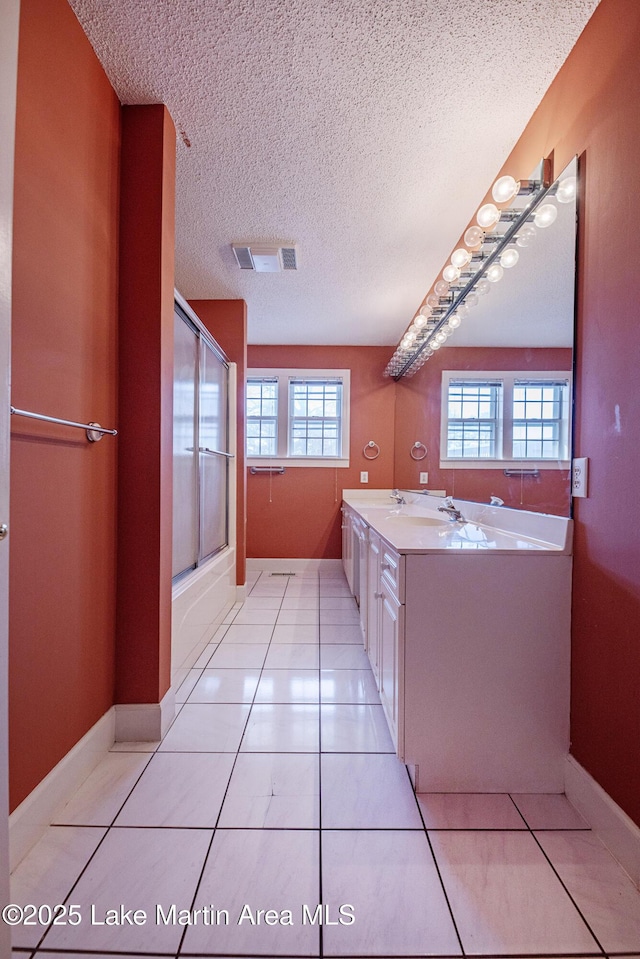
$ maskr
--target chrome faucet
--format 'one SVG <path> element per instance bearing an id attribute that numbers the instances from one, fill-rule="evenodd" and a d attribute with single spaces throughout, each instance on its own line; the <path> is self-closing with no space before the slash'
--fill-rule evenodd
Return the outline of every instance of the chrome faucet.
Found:
<path id="1" fill-rule="evenodd" d="M 454 505 L 452 497 L 448 496 L 444 500 L 444 505 L 438 508 L 439 511 L 447 514 L 452 522 L 466 522 L 463 517 L 461 512 Z"/>
<path id="2" fill-rule="evenodd" d="M 406 503 L 405 499 L 399 492 L 397 488 L 391 491 L 390 497 L 395 500 L 398 505 L 402 505 Z"/>

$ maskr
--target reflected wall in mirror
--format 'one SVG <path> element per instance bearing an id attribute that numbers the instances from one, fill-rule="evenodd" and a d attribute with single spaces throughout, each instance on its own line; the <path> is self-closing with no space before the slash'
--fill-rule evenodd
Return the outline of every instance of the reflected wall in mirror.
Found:
<path id="1" fill-rule="evenodd" d="M 570 515 L 570 478 L 576 234 L 576 190 L 567 202 L 551 201 L 558 215 L 547 228 L 535 227 L 530 242 L 515 246 L 518 261 L 483 295 L 449 338 L 414 377 L 398 380 L 396 416 L 396 484 L 408 488 L 439 488 L 458 498 L 489 502 L 492 495 L 501 498 L 506 506 L 562 515 Z M 577 158 L 557 177 L 561 195 L 577 174 Z M 425 444 L 429 454 L 418 465 L 409 454 L 416 440 Z M 419 485 L 419 472 L 427 471 L 428 483 Z"/>

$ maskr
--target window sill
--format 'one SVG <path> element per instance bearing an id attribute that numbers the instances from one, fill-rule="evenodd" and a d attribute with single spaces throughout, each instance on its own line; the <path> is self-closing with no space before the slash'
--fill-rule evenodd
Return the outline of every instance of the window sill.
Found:
<path id="1" fill-rule="evenodd" d="M 342 458 L 334 458 L 324 457 L 320 458 L 306 457 L 287 457 L 283 458 L 265 457 L 252 457 L 246 459 L 246 463 L 247 467 L 282 467 L 287 468 L 292 467 L 296 468 L 300 467 L 307 468 L 349 468 L 349 460 Z"/>
<path id="2" fill-rule="evenodd" d="M 472 459 L 464 460 L 456 459 L 444 460 L 440 459 L 440 469 L 472 469 L 501 470 L 505 469 L 516 470 L 570 470 L 571 465 L 569 460 L 498 460 Z"/>

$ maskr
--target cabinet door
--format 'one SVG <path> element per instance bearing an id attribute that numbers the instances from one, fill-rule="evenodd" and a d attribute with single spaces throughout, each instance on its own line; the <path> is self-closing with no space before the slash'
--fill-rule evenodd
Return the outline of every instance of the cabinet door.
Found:
<path id="1" fill-rule="evenodd" d="M 378 683 L 379 649 L 379 627 L 380 605 L 379 582 L 380 539 L 370 528 L 368 539 L 367 586 L 367 612 L 366 637 L 365 643 L 372 670 Z"/>
<path id="2" fill-rule="evenodd" d="M 379 673 L 379 689 L 382 703 L 399 759 L 404 759 L 404 606 L 400 605 L 382 579 L 379 630 L 379 648 L 380 652 Z"/>

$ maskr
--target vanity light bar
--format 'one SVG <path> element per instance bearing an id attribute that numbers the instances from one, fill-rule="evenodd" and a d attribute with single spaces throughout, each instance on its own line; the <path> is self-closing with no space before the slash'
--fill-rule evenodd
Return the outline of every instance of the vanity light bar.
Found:
<path id="1" fill-rule="evenodd" d="M 388 363 L 385 373 L 397 380 L 406 375 L 412 376 L 446 340 L 460 323 L 461 316 L 453 316 L 462 304 L 467 311 L 473 302 L 466 302 L 471 293 L 477 299 L 476 286 L 494 273 L 493 283 L 502 276 L 503 268 L 499 261 L 507 246 L 514 241 L 525 222 L 535 220 L 535 211 L 544 212 L 540 208 L 546 198 L 555 195 L 559 185 L 538 180 L 517 181 L 510 176 L 502 176 L 495 182 L 492 191 L 495 202 L 511 202 L 519 195 L 531 196 L 530 200 L 522 210 L 504 208 L 500 210 L 493 204 L 483 204 L 477 218 L 492 221 L 492 226 L 477 228 L 482 234 L 479 249 L 460 249 L 470 255 L 466 265 L 478 267 L 476 271 L 459 270 L 457 279 L 447 286 L 447 293 L 439 296 L 435 291 L 428 296 L 439 302 L 431 308 L 422 307 Z M 509 224 L 504 234 L 484 233 L 500 222 Z M 539 226 L 551 225 L 555 218 L 553 204 L 550 210 Z M 424 320 L 420 329 L 416 330 L 415 323 L 420 316 Z M 484 252 L 485 245 L 493 246 L 492 252 Z"/>

